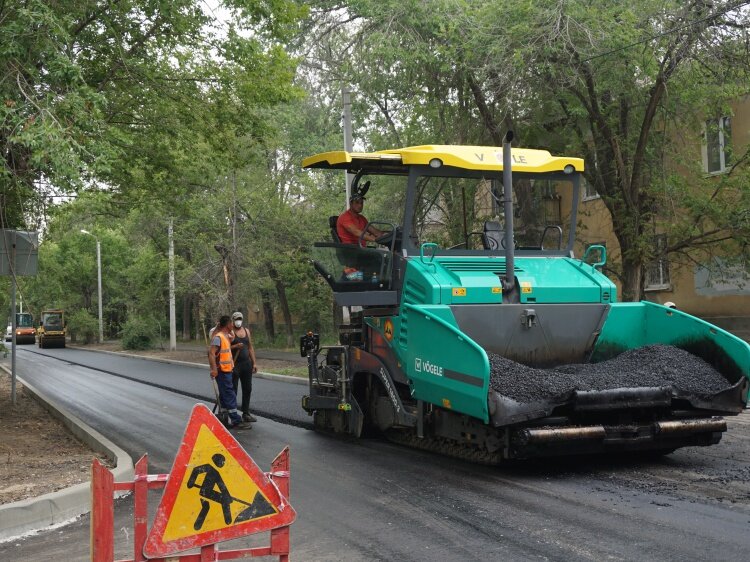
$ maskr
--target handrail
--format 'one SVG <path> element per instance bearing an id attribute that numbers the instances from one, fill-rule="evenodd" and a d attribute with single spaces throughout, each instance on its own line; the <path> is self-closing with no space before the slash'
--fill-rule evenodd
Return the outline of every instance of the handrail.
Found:
<path id="1" fill-rule="evenodd" d="M 438 244 L 429 242 L 424 242 L 420 247 L 420 261 L 427 266 L 431 266 L 437 272 L 437 267 L 434 261 L 437 251 L 439 248 Z M 429 256 L 430 258 L 429 262 L 425 261 L 425 249 L 433 247 L 433 253 Z"/>
<path id="2" fill-rule="evenodd" d="M 590 252 L 595 249 L 600 251 L 600 261 L 592 264 L 592 268 L 602 267 L 606 264 L 607 260 L 606 246 L 598 244 L 594 244 L 587 248 L 582 259 L 585 262 Z"/>

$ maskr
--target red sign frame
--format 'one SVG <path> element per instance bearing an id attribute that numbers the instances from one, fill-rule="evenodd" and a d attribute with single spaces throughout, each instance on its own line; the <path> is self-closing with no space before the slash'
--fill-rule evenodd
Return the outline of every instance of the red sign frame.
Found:
<path id="1" fill-rule="evenodd" d="M 149 558 L 161 557 L 190 549 L 220 542 L 289 525 L 297 518 L 295 511 L 273 482 L 255 463 L 234 437 L 211 412 L 204 404 L 195 404 L 179 449 L 176 456 L 151 529 L 143 549 L 145 556 Z M 253 519 L 222 528 L 206 531 L 198 531 L 193 535 L 165 541 L 164 535 L 175 506 L 176 499 L 185 479 L 188 466 L 200 431 L 204 426 L 212 433 L 244 471 L 277 511 L 275 514 L 258 519 Z"/>

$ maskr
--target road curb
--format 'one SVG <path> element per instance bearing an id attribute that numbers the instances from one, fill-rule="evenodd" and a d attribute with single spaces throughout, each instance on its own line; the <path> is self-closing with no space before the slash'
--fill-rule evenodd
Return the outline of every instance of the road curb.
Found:
<path id="1" fill-rule="evenodd" d="M 90 511 L 91 501 L 90 482 L 86 482 L 37 497 L 0 506 L 0 542 L 5 542 L 25 533 L 42 530 L 48 526 L 60 524 Z M 112 469 L 115 481 L 125 481 L 132 480 L 134 476 L 132 459 L 126 452 L 100 433 L 66 410 L 52 399 L 21 378 L 16 377 L 35 399 L 81 441 L 95 451 L 104 455 L 115 463 L 116 468 Z M 10 369 L 0 364 L 0 369 L 11 375 Z"/>
<path id="2" fill-rule="evenodd" d="M 87 349 L 83 347 L 68 345 L 69 348 L 89 352 L 110 354 L 120 356 L 158 362 L 170 364 L 184 365 L 194 367 L 202 367 L 208 369 L 207 364 L 146 356 L 123 352 L 104 350 Z M 294 384 L 304 385 L 308 385 L 309 379 L 259 371 L 252 376 L 261 378 Z"/>

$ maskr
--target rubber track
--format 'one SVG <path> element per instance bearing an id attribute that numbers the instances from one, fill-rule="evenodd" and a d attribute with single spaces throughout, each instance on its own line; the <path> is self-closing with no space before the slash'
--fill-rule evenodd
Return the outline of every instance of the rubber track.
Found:
<path id="1" fill-rule="evenodd" d="M 477 464 L 493 466 L 501 464 L 503 460 L 501 452 L 490 453 L 485 449 L 481 449 L 475 446 L 460 443 L 443 438 L 433 437 L 418 438 L 415 432 L 404 430 L 389 430 L 384 433 L 388 440 L 395 443 L 468 461 Z"/>
<path id="2" fill-rule="evenodd" d="M 65 358 L 60 358 L 45 354 L 35 350 L 27 349 L 23 350 L 51 359 L 59 360 L 68 364 L 82 367 L 91 370 L 103 373 L 164 390 L 180 395 L 211 403 L 215 403 L 215 396 L 211 395 L 202 395 L 185 391 L 164 385 L 162 385 L 108 370 L 90 366 L 82 363 L 78 363 Z M 313 428 L 312 424 L 286 418 L 277 414 L 257 409 L 252 409 L 253 413 L 257 413 L 263 417 L 288 425 L 309 429 Z"/>

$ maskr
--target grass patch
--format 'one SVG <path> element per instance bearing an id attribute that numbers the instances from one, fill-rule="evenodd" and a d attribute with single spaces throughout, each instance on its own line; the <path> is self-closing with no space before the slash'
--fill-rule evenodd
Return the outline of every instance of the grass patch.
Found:
<path id="1" fill-rule="evenodd" d="M 304 378 L 308 378 L 308 369 L 305 365 L 304 367 L 287 367 L 283 368 L 273 369 L 273 372 L 277 374 L 296 377 Z"/>

